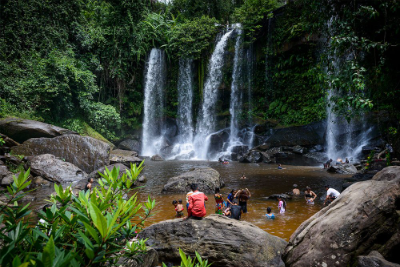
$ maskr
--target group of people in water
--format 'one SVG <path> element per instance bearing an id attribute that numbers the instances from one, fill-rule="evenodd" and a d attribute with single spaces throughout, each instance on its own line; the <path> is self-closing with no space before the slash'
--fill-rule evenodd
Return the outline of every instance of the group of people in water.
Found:
<path id="1" fill-rule="evenodd" d="M 238 190 L 231 190 L 227 197 L 225 201 L 221 193 L 219 188 L 216 188 L 214 193 L 215 205 L 215 213 L 239 220 L 240 220 L 242 213 L 247 213 L 247 202 L 251 196 L 250 192 L 247 188 Z M 187 217 L 184 217 L 184 209 L 183 205 L 182 200 L 173 200 L 172 204 L 174 205 L 177 218 L 192 219 L 200 219 L 206 216 L 206 210 L 205 201 L 208 201 L 208 197 L 204 193 L 199 191 L 197 184 L 191 184 L 191 190 L 186 195 L 186 208 L 188 215 Z"/>
<path id="2" fill-rule="evenodd" d="M 247 207 L 248 200 L 250 199 L 251 195 L 250 191 L 246 188 L 237 190 L 231 190 L 225 201 L 218 187 L 216 188 L 214 194 L 215 204 L 215 213 L 239 220 L 241 219 L 241 215 L 248 212 Z M 188 216 L 184 217 L 184 212 L 185 208 L 181 199 L 177 200 L 173 200 L 172 204 L 174 205 L 177 218 L 192 219 L 201 219 L 206 216 L 206 207 L 205 202 L 208 201 L 208 197 L 204 193 L 199 191 L 197 184 L 191 184 L 191 190 L 186 195 L 186 208 Z M 324 205 L 327 205 L 337 198 L 341 193 L 327 185 L 326 184 L 325 188 L 327 192 L 326 197 L 324 201 Z M 307 186 L 304 193 L 304 197 L 307 204 L 313 205 L 318 195 Z M 277 198 L 278 202 L 278 210 L 280 214 L 284 214 L 286 212 L 287 206 L 286 200 L 280 196 Z M 267 207 L 267 213 L 265 214 L 266 218 L 271 219 L 275 218 L 271 207 Z M 301 192 L 294 183 L 292 192 L 294 196 L 300 196 Z"/>

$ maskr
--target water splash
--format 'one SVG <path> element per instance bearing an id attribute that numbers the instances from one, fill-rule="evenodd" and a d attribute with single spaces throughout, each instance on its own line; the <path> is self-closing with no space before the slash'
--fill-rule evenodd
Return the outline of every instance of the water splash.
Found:
<path id="1" fill-rule="evenodd" d="M 216 120 L 215 111 L 215 107 L 218 95 L 218 87 L 220 86 L 222 79 L 222 68 L 224 64 L 224 54 L 227 43 L 231 34 L 232 34 L 233 30 L 231 30 L 224 34 L 217 44 L 210 60 L 208 73 L 203 90 L 203 99 L 202 108 L 199 113 L 198 122 L 196 129 L 196 134 L 194 142 L 196 150 L 196 158 L 201 159 L 207 159 L 207 154 L 210 143 L 210 136 L 215 130 L 215 124 Z"/>
<path id="2" fill-rule="evenodd" d="M 165 81 L 165 65 L 164 52 L 159 49 L 153 48 L 150 53 L 150 55 L 146 64 L 145 86 L 144 93 L 145 91 L 144 106 L 144 115 L 142 139 L 142 156 L 152 156 L 158 152 L 161 146 L 162 141 L 161 130 L 163 125 L 163 121 L 164 93 L 163 93 Z"/>

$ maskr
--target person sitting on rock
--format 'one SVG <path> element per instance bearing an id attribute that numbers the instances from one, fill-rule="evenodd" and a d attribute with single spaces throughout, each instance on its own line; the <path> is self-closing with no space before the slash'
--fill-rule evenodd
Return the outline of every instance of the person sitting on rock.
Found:
<path id="1" fill-rule="evenodd" d="M 278 198 L 278 210 L 279 210 L 281 214 L 285 213 L 286 209 L 286 202 L 283 198 L 279 197 Z"/>
<path id="2" fill-rule="evenodd" d="M 232 203 L 232 206 L 228 209 L 230 209 L 230 218 L 238 220 L 242 219 L 241 218 L 242 209 L 241 206 L 238 206 L 238 202 L 237 199 L 234 199 Z"/>
<path id="3" fill-rule="evenodd" d="M 285 169 L 287 168 L 283 168 L 281 164 L 278 164 L 278 169 L 280 170 Z"/>
<path id="4" fill-rule="evenodd" d="M 217 188 L 216 187 L 214 196 L 216 203 L 215 213 L 218 214 L 222 215 L 223 212 L 222 211 L 224 204 L 223 206 L 224 201 L 222 195 L 220 194 L 220 190 L 221 189 Z"/>
<path id="5" fill-rule="evenodd" d="M 189 197 L 189 200 L 188 215 L 185 219 L 191 218 L 192 219 L 201 219 L 206 216 L 205 200 L 206 201 L 208 201 L 208 197 L 202 192 L 201 193 L 198 189 L 198 185 L 197 184 L 193 184 L 192 183 L 191 188 L 193 192 Z"/>
<path id="6" fill-rule="evenodd" d="M 194 194 L 193 193 L 193 190 L 191 189 L 186 195 L 186 208 L 188 211 L 189 203 L 189 199 L 190 195 Z"/>
<path id="7" fill-rule="evenodd" d="M 311 189 L 309 186 L 307 186 L 305 192 L 305 199 L 307 203 L 312 205 L 313 203 L 314 205 L 314 201 L 317 196 Z"/>
<path id="8" fill-rule="evenodd" d="M 247 213 L 247 202 L 251 195 L 250 191 L 246 188 L 247 189 L 242 189 L 237 192 L 234 197 L 239 199 L 239 205 L 242 209 L 243 213 Z"/>
<path id="9" fill-rule="evenodd" d="M 269 219 L 275 219 L 275 216 L 272 212 L 271 208 L 269 207 L 267 207 L 267 212 L 266 217 Z"/>
<path id="10" fill-rule="evenodd" d="M 327 194 L 326 198 L 324 202 L 324 204 L 325 206 L 327 202 L 328 204 L 328 205 L 338 197 L 340 196 L 340 192 L 339 192 L 336 190 L 332 188 L 331 189 L 329 185 L 326 185 L 325 188 L 327 192 Z"/>
<path id="11" fill-rule="evenodd" d="M 293 184 L 293 188 L 294 187 L 292 191 L 293 195 L 300 195 L 300 191 L 297 187 L 297 184 Z"/>

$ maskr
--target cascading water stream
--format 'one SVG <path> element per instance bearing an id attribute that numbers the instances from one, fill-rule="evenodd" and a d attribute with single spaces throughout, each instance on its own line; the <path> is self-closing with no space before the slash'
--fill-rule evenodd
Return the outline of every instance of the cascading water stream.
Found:
<path id="1" fill-rule="evenodd" d="M 192 113 L 193 91 L 193 72 L 192 70 L 193 60 L 189 59 L 180 59 L 179 62 L 178 93 L 178 114 L 177 123 L 179 135 L 178 140 L 180 141 L 176 144 L 175 144 L 171 154 L 171 159 L 190 159 L 194 155 L 193 138 L 193 124 Z"/>
<path id="2" fill-rule="evenodd" d="M 352 92 L 339 93 L 339 90 L 329 83 L 327 99 L 327 105 L 326 109 L 327 115 L 326 152 L 328 158 L 335 160 L 347 158 L 354 161 L 358 159 L 362 151 L 362 147 L 368 145 L 372 128 L 367 127 L 364 116 L 359 117 L 361 118 L 354 117 L 348 122 L 343 115 L 341 116 L 335 113 L 335 107 L 334 98 L 346 93 L 351 97 Z M 326 69 L 327 76 L 336 77 L 340 74 L 344 62 L 352 59 L 351 53 L 340 57 L 335 49 L 333 52 L 328 55 L 328 65 L 331 67 Z M 335 34 L 334 23 L 337 18 L 336 16 L 332 16 L 328 22 L 327 25 L 329 37 L 336 35 Z M 348 107 L 350 113 L 352 113 L 352 108 Z M 330 43 L 328 43 L 328 47 L 330 47 Z"/>
<path id="3" fill-rule="evenodd" d="M 222 79 L 222 68 L 224 64 L 224 52 L 229 38 L 233 31 L 231 30 L 224 34 L 217 44 L 210 60 L 209 67 L 209 71 L 205 83 L 203 91 L 203 101 L 201 111 L 199 112 L 198 123 L 196 129 L 196 134 L 194 142 L 195 146 L 196 156 L 197 159 L 207 159 L 207 155 L 210 139 L 209 135 L 215 131 L 215 123 L 216 119 L 215 112 L 215 107 L 218 95 L 218 87 L 220 86 Z"/>
<path id="4" fill-rule="evenodd" d="M 254 59 L 255 61 L 254 56 L 253 45 L 251 45 L 246 54 L 246 59 L 247 91 L 247 99 L 248 103 L 247 116 L 248 124 L 251 125 L 253 124 L 253 119 L 252 115 L 253 107 L 252 100 L 253 78 L 254 64 L 253 66 Z M 253 146 L 255 134 L 254 133 L 255 126 L 252 126 L 250 131 L 247 134 L 245 140 L 245 144 L 250 148 L 254 147 Z"/>
<path id="5" fill-rule="evenodd" d="M 153 48 L 150 53 L 150 55 L 146 64 L 145 86 L 144 93 L 145 91 L 144 106 L 144 115 L 142 139 L 142 156 L 151 156 L 155 154 L 159 151 L 163 138 L 161 134 L 164 102 L 164 93 L 163 93 L 165 81 L 165 63 L 163 50 Z"/>
<path id="6" fill-rule="evenodd" d="M 230 151 L 233 146 L 242 144 L 238 138 L 239 128 L 238 115 L 241 111 L 242 104 L 241 102 L 240 91 L 242 69 L 243 53 L 242 42 L 243 44 L 241 25 L 239 24 L 236 29 L 237 33 L 235 48 L 234 64 L 233 68 L 231 89 L 230 108 L 231 119 L 230 122 L 230 136 L 229 143 Z"/>

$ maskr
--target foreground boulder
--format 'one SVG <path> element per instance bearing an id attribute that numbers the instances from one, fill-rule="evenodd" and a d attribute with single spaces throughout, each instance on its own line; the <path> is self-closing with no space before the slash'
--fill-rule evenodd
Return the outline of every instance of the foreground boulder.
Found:
<path id="1" fill-rule="evenodd" d="M 400 264 L 391 263 L 391 262 L 385 260 L 383 256 L 378 252 L 377 251 L 373 251 L 367 256 L 359 256 L 357 262 L 357 267 L 400 267 Z"/>
<path id="2" fill-rule="evenodd" d="M 302 224 L 291 237 L 283 258 L 287 266 L 354 266 L 357 256 L 369 254 L 372 250 L 376 250 L 384 256 L 388 261 L 399 262 L 400 230 L 400 213 L 400 167 L 387 167 L 375 175 L 372 180 L 356 183 L 347 188 L 332 204 L 317 213 Z"/>
<path id="3" fill-rule="evenodd" d="M 331 166 L 326 170 L 331 173 L 344 174 L 353 174 L 357 173 L 357 169 L 354 165 L 350 164 L 338 164 L 340 165 L 335 165 Z"/>
<path id="4" fill-rule="evenodd" d="M 170 178 L 167 183 L 163 188 L 163 192 L 186 192 L 190 191 L 190 184 L 195 183 L 199 186 L 199 190 L 206 193 L 210 193 L 214 192 L 215 188 L 220 188 L 224 186 L 224 184 L 220 176 L 219 172 L 211 168 L 208 167 L 204 168 L 197 168 L 191 171 L 187 172 L 175 177 Z"/>
<path id="5" fill-rule="evenodd" d="M 36 176 L 40 176 L 43 178 L 52 182 L 59 183 L 75 182 L 86 178 L 87 174 L 76 166 L 68 162 L 64 162 L 64 161 L 57 158 L 53 155 L 49 154 L 40 155 L 31 157 L 27 157 L 27 164 L 31 169 L 31 173 Z"/>
<path id="6" fill-rule="evenodd" d="M 27 140 L 21 145 L 13 148 L 12 151 L 14 155 L 22 155 L 29 156 L 45 154 L 51 154 L 75 165 L 87 173 L 91 172 L 109 164 L 109 157 L 110 145 L 104 142 L 88 136 L 72 135 L 64 135 L 53 138 L 35 138 Z"/>
<path id="7" fill-rule="evenodd" d="M 36 138 L 45 137 L 50 138 L 66 134 L 77 134 L 76 132 L 49 124 L 31 120 L 27 120 L 18 118 L 8 118 L 0 120 L 0 132 L 15 140 L 16 141 L 21 143 L 27 140 L 32 138 Z"/>
<path id="8" fill-rule="evenodd" d="M 180 248 L 186 253 L 193 255 L 197 251 L 202 257 L 206 259 L 215 266 L 245 267 L 284 266 L 281 258 L 281 254 L 286 246 L 287 242 L 280 238 L 269 234 L 252 224 L 244 221 L 239 221 L 219 215 L 211 215 L 201 220 L 192 220 L 182 221 L 181 219 L 169 220 L 155 224 L 143 230 L 139 235 L 140 238 L 148 238 L 147 244 L 153 247 L 158 253 L 160 261 L 176 263 L 180 261 L 178 249 Z"/>

